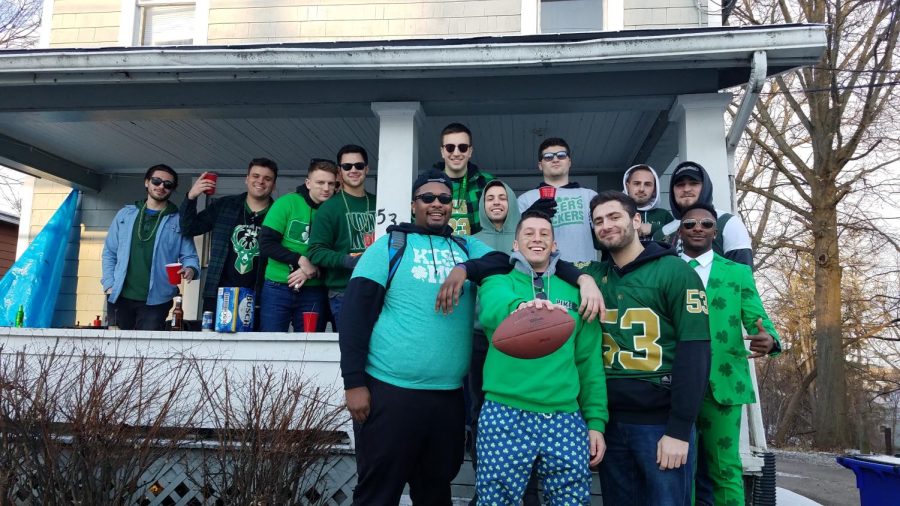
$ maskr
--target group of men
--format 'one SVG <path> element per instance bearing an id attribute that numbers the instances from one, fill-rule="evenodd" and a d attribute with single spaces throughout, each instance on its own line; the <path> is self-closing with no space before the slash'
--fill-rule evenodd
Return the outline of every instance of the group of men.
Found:
<path id="1" fill-rule="evenodd" d="M 752 278 L 749 234 L 739 218 L 711 207 L 713 187 L 703 166 L 683 161 L 671 174 L 670 213 L 659 207 L 659 179 L 652 167 L 637 164 L 624 172 L 623 191 L 596 192 L 570 180 L 573 152 L 563 138 L 548 138 L 538 147 L 537 165 L 544 181 L 521 196 L 471 162 L 474 149 L 470 129 L 456 122 L 443 129 L 439 148 L 442 160 L 414 182 L 411 207 L 414 222 L 390 226 L 386 235 L 374 240 L 375 197 L 364 188 L 369 156 L 359 145 L 343 146 L 333 161 L 312 159 L 305 184 L 274 202 L 271 197 L 279 169 L 264 157 L 249 163 L 246 194 L 218 198 L 197 213 L 197 198 L 216 183 L 199 177 L 178 209 L 167 201 L 178 184 L 176 172 L 165 165 L 152 166 L 144 176 L 147 198 L 121 210 L 114 220 L 104 248 L 102 283 L 121 328 L 161 329 L 177 288 L 166 281 L 165 264 L 180 261 L 184 280 L 196 279 L 200 272 L 192 237 L 212 231 L 203 309 L 212 309 L 219 286 L 247 286 L 260 295 L 259 331 L 286 331 L 304 311 L 330 312 L 339 337 L 347 407 L 353 419 L 359 473 L 353 504 L 397 504 L 406 485 L 415 504 L 451 504 L 450 485 L 463 461 L 468 416 L 471 422 L 478 504 L 538 504 L 538 481 L 551 504 L 589 504 L 591 468 L 598 468 L 604 499 L 611 504 L 740 504 L 744 497 L 738 448 L 741 405 L 755 402 L 743 330 L 749 334 L 751 359 L 780 351 L 776 332 L 764 311 Z M 557 352 L 526 361 L 506 355 L 491 346 L 491 337 L 501 321 L 520 308 L 537 306 L 569 313 L 577 322 L 571 337 Z M 553 187 L 554 198 L 540 197 L 544 186 Z M 343 307 L 352 308 L 352 318 L 340 318 Z"/>

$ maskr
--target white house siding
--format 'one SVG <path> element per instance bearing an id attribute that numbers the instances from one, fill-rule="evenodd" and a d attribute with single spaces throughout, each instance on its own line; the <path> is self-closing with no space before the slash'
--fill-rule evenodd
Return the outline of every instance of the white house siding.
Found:
<path id="1" fill-rule="evenodd" d="M 624 30 L 707 26 L 707 20 L 710 26 L 721 24 L 715 21 L 718 11 L 713 15 L 707 15 L 706 11 L 717 8 L 714 4 L 710 4 L 708 0 L 624 0 Z"/>
<path id="2" fill-rule="evenodd" d="M 117 45 L 120 21 L 120 0 L 54 0 L 51 20 L 50 47 L 97 47 Z"/>
<path id="3" fill-rule="evenodd" d="M 517 34 L 521 31 L 520 0 L 453 0 L 427 1 L 403 0 L 338 0 L 330 2 L 303 0 L 210 0 L 208 44 L 262 43 L 273 42 L 380 39 L 469 36 Z"/>

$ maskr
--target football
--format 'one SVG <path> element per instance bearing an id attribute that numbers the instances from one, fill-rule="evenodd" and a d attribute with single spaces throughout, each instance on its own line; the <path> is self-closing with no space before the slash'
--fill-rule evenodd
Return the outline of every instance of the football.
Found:
<path id="1" fill-rule="evenodd" d="M 530 359 L 540 358 L 549 355 L 561 347 L 568 339 L 574 330 L 575 324 L 574 320 L 565 310 L 527 307 L 517 311 L 511 314 L 503 320 L 492 336 L 492 343 L 500 351 L 515 358 Z"/>

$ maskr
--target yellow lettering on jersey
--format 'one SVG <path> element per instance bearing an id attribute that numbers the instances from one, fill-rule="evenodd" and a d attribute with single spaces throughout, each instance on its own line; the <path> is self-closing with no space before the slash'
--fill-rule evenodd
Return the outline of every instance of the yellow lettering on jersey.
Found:
<path id="1" fill-rule="evenodd" d="M 643 326 L 643 334 L 634 334 L 634 351 L 643 351 L 643 358 L 630 351 L 621 351 L 618 358 L 621 365 L 626 369 L 646 371 L 657 371 L 662 364 L 662 347 L 656 342 L 660 336 L 659 318 L 650 308 L 628 308 L 623 315 L 620 326 L 624 330 L 632 329 L 634 323 Z"/>
<path id="2" fill-rule="evenodd" d="M 631 330 L 635 324 L 642 325 L 643 333 L 633 335 L 632 350 L 623 350 L 610 333 L 603 333 L 603 359 L 605 367 L 610 367 L 617 361 L 625 369 L 644 371 L 656 371 L 662 366 L 662 348 L 657 342 L 661 333 L 658 315 L 649 308 L 628 308 L 622 315 L 621 322 L 618 318 L 618 310 L 608 309 L 603 323 L 612 324 L 618 324 L 620 329 Z M 641 351 L 643 356 L 635 354 Z"/>
<path id="3" fill-rule="evenodd" d="M 705 291 L 697 289 L 688 289 L 686 292 L 686 310 L 690 313 L 695 313 L 693 314 L 701 313 L 708 314 L 706 295 Z"/>

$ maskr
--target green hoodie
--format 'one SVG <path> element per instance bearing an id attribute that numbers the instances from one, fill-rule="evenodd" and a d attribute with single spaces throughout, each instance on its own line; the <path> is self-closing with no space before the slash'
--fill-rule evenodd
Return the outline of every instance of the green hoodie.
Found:
<path id="1" fill-rule="evenodd" d="M 489 347 L 484 368 L 484 390 L 486 399 L 519 409 L 538 413 L 573 412 L 580 410 L 589 428 L 603 432 L 608 418 L 605 375 L 602 361 L 601 334 L 598 322 L 585 323 L 576 312 L 580 302 L 578 289 L 554 275 L 556 255 L 552 258 L 550 267 L 542 275 L 547 295 L 552 302 L 566 306 L 576 323 L 573 334 L 560 349 L 545 357 L 534 359 L 518 359 L 498 351 L 491 342 L 494 331 L 521 303 L 534 299 L 533 271 L 519 252 L 511 255 L 516 267 L 510 274 L 487 277 L 479 290 L 482 306 L 479 317 L 488 339 Z"/>
<path id="2" fill-rule="evenodd" d="M 517 198 L 511 187 L 499 180 L 495 179 L 489 182 L 485 187 L 479 199 L 479 210 L 480 222 L 483 228 L 474 236 L 495 250 L 508 253 L 512 250 L 512 245 L 515 239 L 515 230 L 521 216 L 517 203 Z M 485 198 L 488 189 L 501 184 L 506 190 L 508 205 L 508 215 L 501 228 L 497 230 L 489 218 L 486 211 Z"/>

